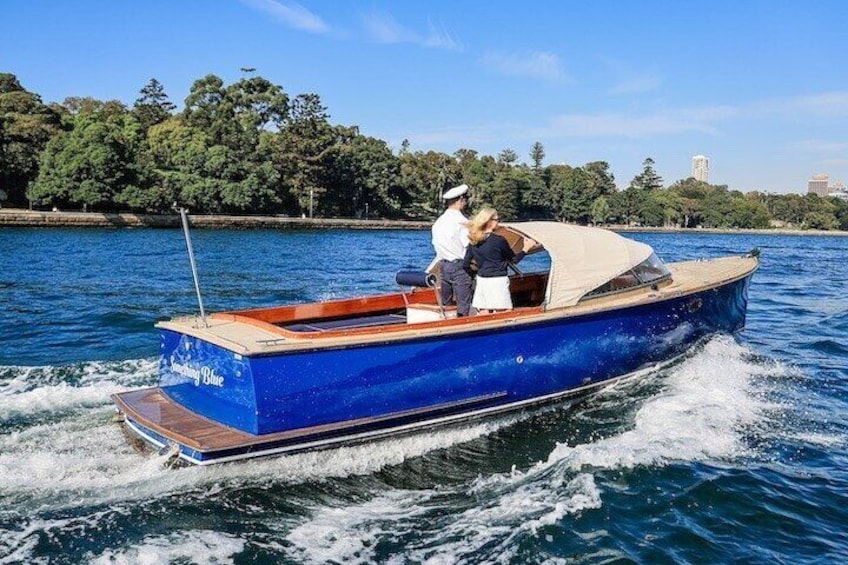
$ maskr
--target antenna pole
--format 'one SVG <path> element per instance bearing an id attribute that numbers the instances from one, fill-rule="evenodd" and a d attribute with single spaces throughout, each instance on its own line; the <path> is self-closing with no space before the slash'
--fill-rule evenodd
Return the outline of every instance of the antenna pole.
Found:
<path id="1" fill-rule="evenodd" d="M 191 267 L 194 284 L 199 305 L 201 318 L 205 327 L 209 327 L 206 319 L 205 312 L 200 289 L 197 271 L 189 229 L 187 212 L 185 208 L 180 208 L 181 220 Z"/>

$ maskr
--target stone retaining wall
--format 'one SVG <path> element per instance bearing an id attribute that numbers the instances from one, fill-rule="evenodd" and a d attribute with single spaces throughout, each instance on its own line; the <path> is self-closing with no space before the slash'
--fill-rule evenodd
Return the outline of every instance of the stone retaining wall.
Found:
<path id="1" fill-rule="evenodd" d="M 107 228 L 177 228 L 181 226 L 179 215 L 157 215 L 122 213 L 47 212 L 11 209 L 0 209 L 0 227 L 84 227 Z M 265 216 L 189 215 L 190 225 L 195 228 L 238 229 L 266 228 L 271 229 L 429 229 L 431 222 L 378 220 L 297 218 Z"/>
<path id="2" fill-rule="evenodd" d="M 0 209 L 0 227 L 54 227 L 107 228 L 180 228 L 180 215 L 152 215 L 148 214 L 79 212 L 49 212 L 18 209 Z M 277 229 L 415 229 L 422 230 L 431 228 L 432 222 L 392 220 L 361 220 L 357 219 L 301 218 L 260 216 L 189 215 L 190 225 L 195 228 L 226 229 L 252 229 L 256 228 Z M 794 230 L 788 229 L 729 229 L 638 227 L 612 225 L 605 228 L 622 233 L 635 233 L 639 232 L 654 233 L 698 233 L 788 235 L 817 235 L 848 236 L 847 231 Z"/>

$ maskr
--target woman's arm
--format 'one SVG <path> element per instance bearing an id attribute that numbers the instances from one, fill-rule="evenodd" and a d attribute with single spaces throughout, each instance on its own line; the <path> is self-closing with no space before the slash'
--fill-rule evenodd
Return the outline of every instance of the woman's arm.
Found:
<path id="1" fill-rule="evenodd" d="M 466 252 L 463 261 L 463 269 L 470 274 L 472 273 L 471 266 L 471 262 L 473 257 L 472 246 L 470 243 L 466 248 Z"/>

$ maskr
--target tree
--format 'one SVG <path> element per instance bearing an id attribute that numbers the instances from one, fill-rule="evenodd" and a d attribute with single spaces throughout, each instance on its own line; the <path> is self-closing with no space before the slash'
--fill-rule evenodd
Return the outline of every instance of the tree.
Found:
<path id="1" fill-rule="evenodd" d="M 120 114 L 115 114 L 115 104 L 101 104 L 93 107 L 100 107 L 99 111 L 78 113 L 75 117 L 73 131 L 61 133 L 49 141 L 41 157 L 41 168 L 38 178 L 29 191 L 30 198 L 40 203 L 81 205 L 85 208 L 94 207 L 111 208 L 120 192 L 138 189 L 140 182 L 137 154 L 141 147 L 142 132 L 139 124 L 126 109 Z"/>
<path id="2" fill-rule="evenodd" d="M 808 212 L 805 217 L 803 225 L 804 229 L 833 230 L 838 229 L 839 223 L 837 219 L 831 213 L 821 212 Z"/>
<path id="3" fill-rule="evenodd" d="M 532 163 L 532 167 L 535 173 L 540 173 L 542 169 L 542 163 L 545 156 L 545 152 L 542 144 L 538 141 L 533 144 L 531 149 L 530 156 Z"/>
<path id="4" fill-rule="evenodd" d="M 232 103 L 227 99 L 223 80 L 214 75 L 209 75 L 194 82 L 186 99 L 183 116 L 188 126 L 196 128 L 206 134 L 210 145 L 225 145 L 238 143 L 238 139 L 235 129 L 236 125 Z"/>
<path id="5" fill-rule="evenodd" d="M 441 197 L 446 189 L 461 183 L 463 179 L 463 173 L 460 165 L 455 158 L 444 153 L 434 151 L 422 152 L 406 153 L 400 156 L 401 168 L 401 184 L 404 190 L 408 192 L 410 201 L 408 212 L 409 216 L 413 217 L 433 219 L 444 209 L 444 202 Z M 472 184 L 472 197 L 475 203 L 486 201 L 487 188 L 481 184 Z"/>
<path id="6" fill-rule="evenodd" d="M 614 195 L 617 191 L 614 175 L 610 171 L 609 164 L 605 161 L 594 161 L 584 164 L 583 169 L 587 174 L 588 188 L 593 198 L 604 196 L 608 197 Z"/>
<path id="7" fill-rule="evenodd" d="M 593 202 L 591 210 L 592 222 L 595 225 L 601 225 L 606 223 L 610 216 L 611 210 L 606 197 L 600 196 Z"/>
<path id="8" fill-rule="evenodd" d="M 519 217 L 526 218 L 551 218 L 556 215 L 551 202 L 552 201 L 550 191 L 546 179 L 547 175 L 543 169 L 539 174 L 535 172 L 529 180 L 529 185 L 521 194 Z"/>
<path id="9" fill-rule="evenodd" d="M 556 194 L 558 217 L 562 220 L 587 224 L 591 218 L 591 209 L 594 199 L 589 189 L 590 185 L 590 178 L 588 173 L 580 167 L 573 168 L 568 166 L 560 168 L 552 177 L 551 184 L 551 191 Z"/>
<path id="10" fill-rule="evenodd" d="M 651 190 L 658 189 L 663 187 L 663 180 L 655 171 L 653 167 L 655 163 L 653 159 L 648 156 L 643 162 L 643 172 L 635 177 L 634 178 L 629 185 L 635 188 L 646 190 Z"/>
<path id="11" fill-rule="evenodd" d="M 352 144 L 352 154 L 355 167 L 354 173 L 358 183 L 362 188 L 360 192 L 362 200 L 358 203 L 357 211 L 362 209 L 363 200 L 367 211 L 378 217 L 400 218 L 405 215 L 405 210 L 409 203 L 409 194 L 402 189 L 399 159 L 393 155 L 386 142 L 375 138 L 357 135 Z"/>
<path id="12" fill-rule="evenodd" d="M 155 78 L 151 78 L 149 82 L 140 91 L 140 97 L 136 99 L 133 109 L 133 113 L 145 132 L 152 126 L 161 123 L 170 117 L 176 106 L 170 102 L 165 92 L 163 87 Z"/>
<path id="13" fill-rule="evenodd" d="M 710 186 L 702 202 L 701 223 L 704 227 L 717 228 L 731 227 L 731 219 L 733 208 L 733 202 L 732 197 L 729 193 L 726 186 L 721 185 Z"/>
<path id="14" fill-rule="evenodd" d="M 499 214 L 509 219 L 518 217 L 521 193 L 529 188 L 531 175 L 528 171 L 520 169 L 513 169 L 498 175 L 495 180 L 491 193 L 487 196 L 491 199 L 481 204 L 489 204 L 493 207 L 498 210 Z"/>
<path id="15" fill-rule="evenodd" d="M 679 219 L 681 227 L 695 227 L 701 224 L 701 217 L 704 201 L 708 192 L 714 189 L 708 183 L 689 177 L 690 178 L 678 180 L 669 187 L 667 192 L 674 194 L 679 205 L 679 211 L 680 215 Z"/>
<path id="16" fill-rule="evenodd" d="M 510 166 L 517 162 L 518 158 L 517 152 L 509 148 L 504 148 L 498 156 L 498 163 L 503 166 Z"/>
<path id="17" fill-rule="evenodd" d="M 631 225 L 640 221 L 640 211 L 646 192 L 631 185 L 630 187 L 613 195 L 610 201 L 611 215 L 626 225 Z"/>
<path id="18" fill-rule="evenodd" d="M 359 134 L 356 128 L 346 128 L 335 126 L 339 131 L 337 148 L 328 154 L 327 165 L 322 183 L 327 187 L 321 210 L 322 214 L 353 217 L 402 217 L 408 201 L 408 194 L 401 189 L 400 174 L 400 159 L 393 155 L 386 142 Z"/>
<path id="19" fill-rule="evenodd" d="M 683 221 L 684 215 L 684 204 L 683 200 L 678 193 L 670 190 L 658 190 L 651 193 L 652 199 L 657 203 L 661 210 L 662 218 L 662 225 L 666 227 L 671 227 L 680 226 Z"/>
<path id="20" fill-rule="evenodd" d="M 214 75 L 209 75 L 195 82 L 185 102 L 184 116 L 188 125 L 200 129 L 208 136 L 210 145 L 223 145 L 243 155 L 249 156 L 258 146 L 260 132 L 270 125 L 279 130 L 289 118 L 289 98 L 280 86 L 274 85 L 262 77 L 245 78 L 225 87 L 222 79 Z"/>
<path id="21" fill-rule="evenodd" d="M 553 211 L 553 215 L 562 220 L 587 224 L 593 221 L 593 207 L 598 198 L 605 197 L 604 203 L 609 207 L 611 198 L 616 192 L 614 177 L 609 170 L 609 165 L 603 161 L 594 161 L 586 164 L 582 167 L 571 167 L 567 165 L 558 165 L 547 167 L 545 176 L 548 182 L 547 206 Z M 609 209 L 606 214 L 610 214 Z"/>
<path id="22" fill-rule="evenodd" d="M 207 179 L 205 172 L 206 164 L 209 159 L 206 135 L 198 129 L 189 127 L 181 116 L 173 116 L 165 121 L 150 128 L 147 132 L 147 155 L 152 173 L 151 188 L 134 194 L 130 191 L 126 191 L 126 200 L 128 205 L 133 208 L 162 211 L 169 210 L 173 202 L 196 211 L 214 211 L 220 208 L 220 197 L 217 184 Z"/>
<path id="23" fill-rule="evenodd" d="M 742 197 L 733 199 L 733 208 L 731 216 L 731 224 L 733 227 L 750 229 L 753 228 L 769 228 L 771 217 L 765 205 L 761 202 L 754 199 Z"/>
<path id="24" fill-rule="evenodd" d="M 293 199 L 299 212 L 313 211 L 321 206 L 320 200 L 326 189 L 322 176 L 324 168 L 333 157 L 329 154 L 336 149 L 338 132 L 328 123 L 328 115 L 317 94 L 301 94 L 294 99 L 286 122 L 274 141 L 273 161 L 282 181 L 282 188 L 286 195 L 280 195 L 284 200 L 287 196 Z"/>
<path id="25" fill-rule="evenodd" d="M 73 120 L 78 116 L 82 114 L 98 114 L 104 119 L 112 118 L 119 119 L 127 113 L 127 108 L 123 103 L 117 100 L 110 100 L 104 101 L 90 97 L 68 97 L 62 103 L 63 113 L 67 120 L 69 126 L 73 126 Z"/>
<path id="26" fill-rule="evenodd" d="M 831 197 L 830 198 L 834 206 L 833 214 L 837 219 L 839 223 L 839 230 L 848 230 L 848 202 L 839 198 Z"/>
<path id="27" fill-rule="evenodd" d="M 193 83 L 182 117 L 186 126 L 203 134 L 204 158 L 202 168 L 188 170 L 180 167 L 179 174 L 197 181 L 190 184 L 191 190 L 182 192 L 184 198 L 209 211 L 271 212 L 285 200 L 286 188 L 280 182 L 282 175 L 279 165 L 279 145 L 276 141 L 277 134 L 270 132 L 268 128 L 278 129 L 289 119 L 288 97 L 282 89 L 261 77 L 244 78 L 228 86 L 217 76 L 209 75 Z M 206 191 L 201 198 L 195 188 Z"/>
<path id="28" fill-rule="evenodd" d="M 495 180 L 500 172 L 501 168 L 491 156 L 484 156 L 479 159 L 476 150 L 461 149 L 454 153 L 461 172 L 461 181 L 469 185 L 473 201 L 478 202 L 484 200 L 486 196 L 493 194 Z"/>
<path id="29" fill-rule="evenodd" d="M 772 210 L 772 214 L 774 218 L 787 224 L 799 226 L 803 223 L 807 210 L 806 202 L 802 196 L 797 194 L 788 194 L 774 201 Z"/>
<path id="30" fill-rule="evenodd" d="M 637 209 L 639 223 L 643 226 L 663 226 L 665 223 L 665 209 L 661 200 L 657 196 L 658 190 L 643 191 L 643 197 Z"/>
<path id="31" fill-rule="evenodd" d="M 61 120 L 58 113 L 42 103 L 39 96 L 24 89 L 15 75 L 8 73 L 0 73 L 0 189 L 6 193 L 9 202 L 14 205 L 22 205 L 26 203 L 26 190 L 29 184 L 37 178 L 39 167 L 39 156 L 50 139 L 59 133 L 61 126 Z"/>

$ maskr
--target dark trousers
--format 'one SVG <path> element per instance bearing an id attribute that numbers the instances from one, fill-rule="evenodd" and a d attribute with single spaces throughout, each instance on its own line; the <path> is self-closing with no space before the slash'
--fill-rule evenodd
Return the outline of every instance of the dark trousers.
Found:
<path id="1" fill-rule="evenodd" d="M 471 277 L 462 267 L 462 261 L 457 261 L 453 262 L 442 260 L 441 265 L 441 288 L 440 288 L 442 303 L 446 305 L 456 303 L 458 316 L 466 316 L 469 314 L 472 297 L 472 291 L 473 281 Z"/>

